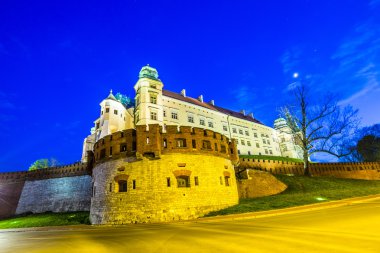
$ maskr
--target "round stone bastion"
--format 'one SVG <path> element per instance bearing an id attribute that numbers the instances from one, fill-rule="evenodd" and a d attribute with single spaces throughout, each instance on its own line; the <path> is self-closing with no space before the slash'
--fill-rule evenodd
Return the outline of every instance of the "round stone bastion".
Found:
<path id="1" fill-rule="evenodd" d="M 91 200 L 90 220 L 92 224 L 120 224 L 165 222 L 194 219 L 203 216 L 209 212 L 219 210 L 234 205 L 238 203 L 238 194 L 233 165 L 230 159 L 225 157 L 199 153 L 169 153 L 154 157 L 128 157 L 111 160 L 99 163 L 93 168 L 93 192 Z"/>

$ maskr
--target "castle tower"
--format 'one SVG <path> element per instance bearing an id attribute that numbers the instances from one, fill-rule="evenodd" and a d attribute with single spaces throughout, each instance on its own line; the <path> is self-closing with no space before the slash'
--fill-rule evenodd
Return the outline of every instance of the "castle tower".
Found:
<path id="1" fill-rule="evenodd" d="M 101 107 L 100 116 L 95 122 L 95 140 L 97 141 L 105 136 L 113 133 L 119 131 L 132 127 L 132 116 L 127 110 L 121 102 L 116 99 L 111 90 L 107 98 L 103 100 L 100 104 Z"/>
<path id="2" fill-rule="evenodd" d="M 274 129 L 277 131 L 281 153 L 282 156 L 285 157 L 301 158 L 302 157 L 302 153 L 300 148 L 295 142 L 295 134 L 294 134 L 284 118 L 279 118 L 275 120 L 274 125 Z"/>
<path id="3" fill-rule="evenodd" d="M 156 124 L 163 125 L 163 116 L 162 93 L 163 84 L 158 77 L 158 73 L 156 69 L 151 67 L 148 65 L 142 68 L 139 74 L 139 79 L 134 87 L 136 93 L 135 100 L 135 116 L 134 121 L 135 125 L 143 125 Z"/>

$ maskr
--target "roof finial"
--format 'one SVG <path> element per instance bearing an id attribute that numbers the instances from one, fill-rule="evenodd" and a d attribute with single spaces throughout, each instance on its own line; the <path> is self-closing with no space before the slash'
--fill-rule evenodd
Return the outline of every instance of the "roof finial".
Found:
<path id="1" fill-rule="evenodd" d="M 110 94 L 114 93 L 113 92 L 112 88 L 111 90 L 110 88 Z"/>

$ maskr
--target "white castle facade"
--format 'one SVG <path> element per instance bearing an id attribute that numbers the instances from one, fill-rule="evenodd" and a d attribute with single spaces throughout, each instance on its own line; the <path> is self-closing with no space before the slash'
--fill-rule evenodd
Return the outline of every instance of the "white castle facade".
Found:
<path id="1" fill-rule="evenodd" d="M 91 130 L 91 134 L 85 139 L 83 148 L 82 161 L 87 161 L 86 155 L 88 150 L 93 150 L 93 144 L 100 139 L 115 132 L 133 128 L 137 125 L 141 125 L 158 124 L 162 126 L 164 132 L 167 125 L 187 126 L 209 129 L 224 135 L 231 139 L 237 139 L 237 147 L 239 155 L 261 155 L 280 156 L 294 158 L 302 158 L 301 148 L 294 141 L 294 137 L 290 132 L 290 128 L 286 125 L 286 120 L 281 118 L 276 120 L 273 128 L 265 125 L 258 120 L 254 118 L 253 114 L 246 114 L 245 111 L 237 112 L 217 106 L 213 100 L 209 102 L 205 102 L 202 95 L 197 98 L 191 98 L 186 95 L 186 90 L 177 93 L 163 89 L 164 85 L 158 77 L 157 70 L 149 66 L 144 66 L 139 73 L 139 79 L 134 87 L 135 91 L 135 106 L 129 108 L 110 92 L 109 96 L 100 103 L 100 117 L 94 121 L 95 126 Z"/>

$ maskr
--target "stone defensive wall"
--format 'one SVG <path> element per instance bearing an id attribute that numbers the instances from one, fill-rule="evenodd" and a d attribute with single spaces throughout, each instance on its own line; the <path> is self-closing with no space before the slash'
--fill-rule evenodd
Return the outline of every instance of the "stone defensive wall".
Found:
<path id="1" fill-rule="evenodd" d="M 116 132 L 111 135 L 106 136 L 95 143 L 94 148 L 94 153 L 95 163 L 127 157 L 138 156 L 136 157 L 146 156 L 159 158 L 162 154 L 177 153 L 182 153 L 205 154 L 227 158 L 234 162 L 239 161 L 235 139 L 229 139 L 218 133 L 200 128 L 185 126 L 180 127 L 176 126 L 166 126 L 165 131 L 158 124 L 146 126 L 137 126 L 136 130 L 132 129 Z"/>
<path id="2" fill-rule="evenodd" d="M 66 211 L 72 211 L 89 210 L 91 194 L 91 180 L 90 171 L 87 164 L 79 163 L 31 171 L 0 173 L 0 218 L 4 218 L 19 214 L 32 212 L 37 213 L 49 211 L 57 212 Z"/>
<path id="3" fill-rule="evenodd" d="M 149 125 L 149 129 L 145 126 L 138 126 L 135 132 L 128 130 L 107 136 L 97 142 L 94 147 L 95 155 L 95 166 L 92 171 L 93 179 L 93 193 L 91 204 L 90 217 L 92 224 L 116 224 L 162 222 L 193 219 L 204 215 L 211 211 L 219 210 L 238 203 L 238 195 L 233 162 L 238 161 L 236 146 L 234 140 L 230 141 L 225 137 L 211 131 L 198 128 L 167 126 L 165 131 L 157 125 Z"/>
<path id="4" fill-rule="evenodd" d="M 364 162 L 360 163 L 310 163 L 310 171 L 313 176 L 327 176 L 339 178 L 364 179 L 367 180 L 380 180 L 380 162 Z M 247 168 L 270 172 L 274 174 L 288 174 L 303 175 L 303 163 L 289 162 L 269 160 L 257 159 L 241 158 L 239 164 L 238 169 Z"/>

